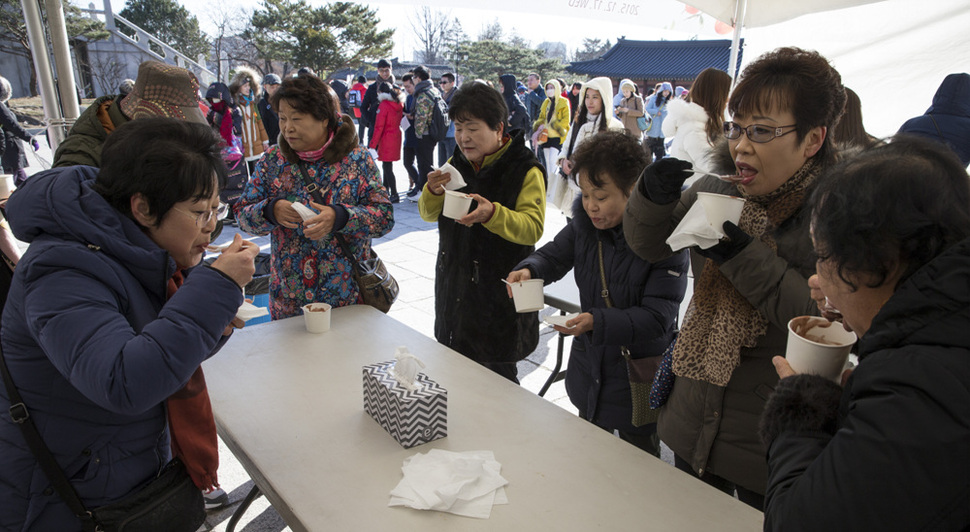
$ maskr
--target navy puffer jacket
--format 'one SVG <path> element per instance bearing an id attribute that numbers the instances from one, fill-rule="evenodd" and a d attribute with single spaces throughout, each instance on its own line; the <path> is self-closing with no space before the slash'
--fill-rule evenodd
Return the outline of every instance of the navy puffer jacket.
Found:
<path id="1" fill-rule="evenodd" d="M 183 387 L 201 362 L 213 354 L 224 341 L 223 332 L 244 299 L 239 286 L 214 269 L 203 265 L 190 270 L 182 287 L 167 300 L 167 284 L 176 267 L 168 253 L 153 242 L 136 223 L 112 207 L 92 187 L 98 169 L 79 165 L 37 174 L 12 195 L 6 210 L 16 237 L 31 245 L 17 266 L 2 318 L 2 348 L 6 363 L 40 434 L 86 506 L 95 508 L 120 499 L 152 479 L 171 456 L 164 400 Z M 9 415 L 2 415 L 0 427 L 0 530 L 76 531 L 82 527 L 51 486 Z M 6 413 L 10 405 L 6 388 L 0 385 L 0 412 Z"/>
<path id="2" fill-rule="evenodd" d="M 578 198 L 573 207 L 574 218 L 554 239 L 517 265 L 516 269 L 529 268 L 534 278 L 542 278 L 547 285 L 560 279 L 572 269 L 580 294 L 581 310 L 593 314 L 594 326 L 592 331 L 574 338 L 567 370 L 566 387 L 571 401 L 592 422 L 603 428 L 635 433 L 646 431 L 647 427 L 636 428 L 631 424 L 632 402 L 626 365 L 620 351 L 621 346 L 628 346 L 634 358 L 660 356 L 672 340 L 679 308 L 687 286 L 688 257 L 685 251 L 653 264 L 641 259 L 628 248 L 620 226 L 607 230 L 596 230 Z M 599 241 L 603 241 L 603 258 L 609 292 L 615 308 L 608 308 L 601 294 L 602 287 L 597 247 Z"/>
<path id="3" fill-rule="evenodd" d="M 924 115 L 910 119 L 902 125 L 898 133 L 914 134 L 945 143 L 957 154 L 964 165 L 970 165 L 970 73 L 956 73 L 946 76 L 935 94 L 931 105 Z"/>

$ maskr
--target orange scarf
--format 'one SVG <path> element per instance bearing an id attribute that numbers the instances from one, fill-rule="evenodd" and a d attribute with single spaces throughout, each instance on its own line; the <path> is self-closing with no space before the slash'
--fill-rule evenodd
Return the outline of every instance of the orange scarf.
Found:
<path id="1" fill-rule="evenodd" d="M 167 404 L 172 453 L 184 463 L 195 485 L 202 491 L 218 486 L 217 473 L 219 463 L 217 434 L 214 419 L 202 369 L 200 365 L 183 388 L 168 398 Z M 181 285 L 184 279 L 180 271 L 176 271 L 168 284 L 169 299 Z"/>

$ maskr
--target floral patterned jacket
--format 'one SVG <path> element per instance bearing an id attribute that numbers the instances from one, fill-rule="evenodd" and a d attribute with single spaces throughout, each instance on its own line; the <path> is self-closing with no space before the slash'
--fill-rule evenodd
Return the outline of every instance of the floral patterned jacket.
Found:
<path id="1" fill-rule="evenodd" d="M 314 241 L 305 238 L 302 226 L 292 229 L 277 224 L 272 212 L 275 200 L 284 199 L 310 206 L 311 196 L 305 189 L 296 153 L 281 136 L 278 144 L 265 154 L 256 165 L 255 172 L 234 209 L 241 229 L 255 235 L 271 234 L 271 271 L 269 311 L 274 320 L 299 315 L 301 306 L 311 302 L 325 302 L 337 307 L 361 303 L 360 293 L 352 277 L 352 264 L 344 255 L 332 233 L 328 238 Z M 387 234 L 394 225 L 393 211 L 387 191 L 382 185 L 380 172 L 367 150 L 359 145 L 354 125 L 349 116 L 344 115 L 333 140 L 319 161 L 305 163 L 310 178 L 318 186 L 326 204 L 338 210 L 335 232 L 343 236 L 359 260 L 371 255 L 371 238 Z"/>

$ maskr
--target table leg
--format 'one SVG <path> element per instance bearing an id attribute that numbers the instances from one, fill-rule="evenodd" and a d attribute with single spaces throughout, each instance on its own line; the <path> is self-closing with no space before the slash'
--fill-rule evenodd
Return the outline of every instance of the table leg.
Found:
<path id="1" fill-rule="evenodd" d="M 555 365 L 551 374 L 538 393 L 539 397 L 544 397 L 545 394 L 554 382 L 562 379 L 564 372 L 560 372 L 562 365 L 565 334 L 558 333 L 557 356 Z M 566 311 L 560 310 L 560 315 L 566 315 Z"/>
<path id="2" fill-rule="evenodd" d="M 226 532 L 234 532 L 236 526 L 243 515 L 255 499 L 261 495 L 261 493 L 257 485 L 254 483 L 253 487 L 240 503 L 240 505 L 232 515 L 227 525 Z"/>

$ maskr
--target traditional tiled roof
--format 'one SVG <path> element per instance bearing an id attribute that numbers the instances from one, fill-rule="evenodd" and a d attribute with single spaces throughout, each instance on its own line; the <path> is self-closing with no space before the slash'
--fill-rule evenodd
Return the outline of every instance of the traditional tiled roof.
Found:
<path id="1" fill-rule="evenodd" d="M 572 63 L 567 67 L 568 71 L 579 74 L 617 78 L 691 81 L 703 70 L 711 67 L 728 71 L 731 48 L 731 40 L 650 41 L 625 40 L 621 38 L 613 47 L 600 57 L 592 60 Z M 740 53 L 738 62 L 740 66 Z"/>

